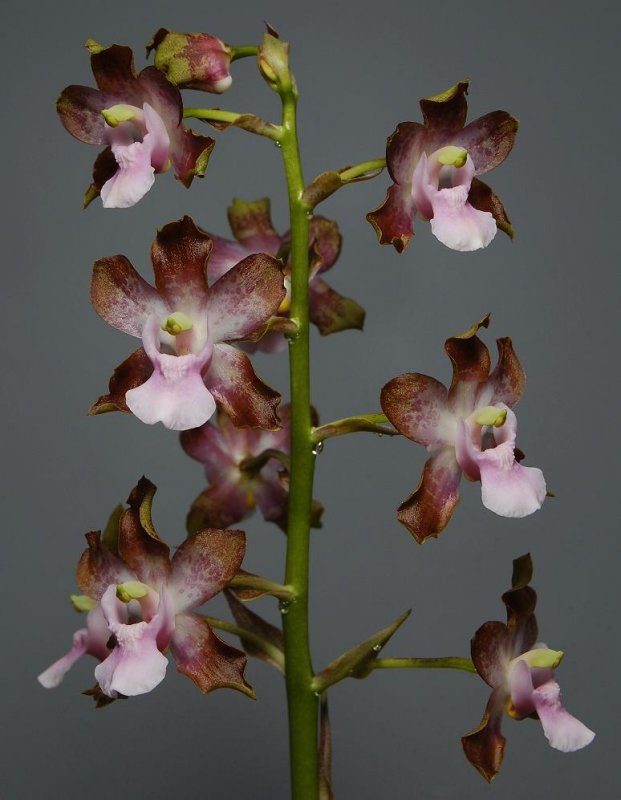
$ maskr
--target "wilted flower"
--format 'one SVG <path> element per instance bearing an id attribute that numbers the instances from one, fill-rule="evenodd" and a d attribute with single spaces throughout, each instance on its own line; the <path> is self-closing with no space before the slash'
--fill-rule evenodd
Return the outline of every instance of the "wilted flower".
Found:
<path id="1" fill-rule="evenodd" d="M 200 90 L 220 94 L 231 86 L 232 80 L 229 70 L 232 51 L 222 40 L 207 33 L 186 33 L 172 32 L 160 27 L 147 46 L 147 54 L 155 50 L 154 61 L 156 68 L 164 72 L 169 80 L 181 88 Z"/>
<path id="2" fill-rule="evenodd" d="M 477 119 L 466 126 L 468 81 L 462 81 L 440 94 L 420 100 L 424 123 L 412 122 L 400 123 L 387 142 L 387 164 L 393 183 L 382 206 L 366 216 L 376 230 L 381 244 L 393 244 L 398 252 L 402 252 L 414 234 L 413 224 L 416 216 L 431 221 L 432 232 L 442 243 L 455 250 L 470 251 L 487 246 L 494 237 L 498 226 L 512 237 L 513 231 L 502 203 L 492 190 L 476 176 L 484 174 L 502 163 L 513 147 L 518 125 L 517 120 L 504 111 L 495 111 Z"/>
<path id="3" fill-rule="evenodd" d="M 139 201 L 153 185 L 155 173 L 165 172 L 172 166 L 177 177 L 187 188 L 195 176 L 203 177 L 214 142 L 212 138 L 200 135 L 182 125 L 183 107 L 179 89 L 152 65 L 136 75 L 131 48 L 115 45 L 105 48 L 90 39 L 87 45 L 91 53 L 91 66 L 98 88 L 74 85 L 67 87 L 58 98 L 57 108 L 62 124 L 74 137 L 86 143 L 106 146 L 95 161 L 92 183 L 85 194 L 85 206 L 100 194 L 104 207 L 129 207 Z"/>
<path id="4" fill-rule="evenodd" d="M 191 532 L 202 527 L 226 527 L 248 517 L 258 505 L 265 520 L 273 522 L 286 532 L 289 493 L 287 468 L 290 449 L 290 406 L 286 404 L 279 409 L 282 428 L 276 432 L 236 427 L 224 413 L 218 414 L 218 427 L 210 422 L 198 428 L 181 433 L 181 443 L 187 454 L 203 464 L 209 485 L 194 501 L 188 520 L 188 526 Z M 319 527 L 322 508 L 315 500 L 313 506 L 312 525 Z"/>
<path id="5" fill-rule="evenodd" d="M 528 585 L 532 576 L 532 564 L 529 554 L 514 561 L 512 588 L 501 597 L 507 608 L 507 624 L 496 621 L 487 622 L 478 629 L 472 641 L 472 659 L 479 674 L 492 689 L 484 715 L 478 727 L 462 738 L 463 748 L 468 759 L 487 780 L 491 781 L 500 769 L 504 753 L 505 739 L 500 732 L 503 710 L 515 719 L 533 718 L 540 720 L 545 735 L 552 747 L 563 752 L 570 752 L 583 748 L 593 740 L 595 734 L 563 708 L 560 701 L 560 688 L 554 677 L 553 669 L 560 663 L 564 653 L 551 650 L 542 642 L 537 643 L 538 629 L 535 616 L 536 592 Z"/>
<path id="6" fill-rule="evenodd" d="M 525 384 L 525 375 L 508 337 L 497 340 L 499 357 L 495 369 L 490 373 L 491 361 L 488 349 L 476 334 L 480 327 L 489 325 L 488 315 L 464 333 L 446 340 L 445 349 L 453 364 L 453 379 L 449 390 L 434 378 L 416 373 L 403 374 L 393 379 L 382 389 L 381 402 L 384 413 L 399 432 L 428 449 L 433 454 L 425 465 L 419 487 L 398 509 L 398 518 L 419 542 L 438 534 L 446 527 L 459 500 L 459 485 L 462 473 L 471 481 L 481 481 L 483 505 L 504 517 L 524 517 L 540 508 L 546 495 L 546 485 L 540 469 L 522 466 L 518 461 L 520 455 L 515 446 L 517 420 L 511 408 L 520 400 Z"/>
<path id="7" fill-rule="evenodd" d="M 242 531 L 206 529 L 185 540 L 170 560 L 169 547 L 157 536 L 151 520 L 151 506 L 156 487 L 143 477 L 132 492 L 116 526 L 111 527 L 102 541 L 99 531 L 87 534 L 88 547 L 78 562 L 77 581 L 83 596 L 74 598 L 74 605 L 82 611 L 88 608 L 87 627 L 75 632 L 72 650 L 39 676 L 39 682 L 46 688 L 57 687 L 74 662 L 86 652 L 101 661 L 95 669 L 95 676 L 102 694 L 110 698 L 143 694 L 155 688 L 164 678 L 168 662 L 164 654 L 169 647 L 179 672 L 190 677 L 203 692 L 225 687 L 236 689 L 252 696 L 252 688 L 244 681 L 245 655 L 219 639 L 202 617 L 192 612 L 221 591 L 238 571 L 245 551 L 245 535 Z"/>
<path id="8" fill-rule="evenodd" d="M 321 276 L 333 266 L 340 253 L 342 240 L 337 223 L 315 214 L 310 222 L 311 267 L 309 281 L 309 310 L 311 322 L 316 325 L 322 335 L 352 328 L 361 329 L 364 321 L 364 310 L 354 301 L 341 295 L 329 286 Z M 214 245 L 209 264 L 208 273 L 210 281 L 219 278 L 229 270 L 241 259 L 251 254 L 261 252 L 281 257 L 286 261 L 290 245 L 290 234 L 279 235 L 275 230 L 271 220 L 269 199 L 265 198 L 254 201 L 234 200 L 228 211 L 228 218 L 236 242 L 210 234 Z M 276 321 L 275 329 L 270 331 L 258 342 L 247 349 L 275 352 L 286 348 L 286 341 Z M 287 294 L 278 312 L 279 321 L 287 320 L 290 306 L 290 266 L 285 265 L 285 283 Z"/>
<path id="9" fill-rule="evenodd" d="M 94 266 L 91 293 L 94 308 L 103 319 L 114 327 L 142 340 L 144 347 L 131 355 L 115 372 L 110 383 L 110 393 L 97 401 L 91 413 L 115 410 L 128 410 L 148 424 L 160 421 L 170 429 L 183 430 L 200 426 L 210 418 L 219 402 L 237 425 L 275 429 L 279 425 L 275 410 L 281 396 L 269 388 L 255 375 L 248 357 L 227 342 L 260 337 L 285 296 L 281 263 L 269 255 L 258 254 L 247 257 L 208 288 L 206 273 L 212 240 L 187 216 L 160 229 L 151 250 L 156 288 L 145 282 L 123 255 L 100 259 Z"/>

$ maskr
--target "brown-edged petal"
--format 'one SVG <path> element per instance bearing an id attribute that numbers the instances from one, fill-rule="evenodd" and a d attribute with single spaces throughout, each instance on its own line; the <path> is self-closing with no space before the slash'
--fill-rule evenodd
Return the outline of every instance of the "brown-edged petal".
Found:
<path id="1" fill-rule="evenodd" d="M 157 291 L 141 277 L 126 257 L 121 254 L 100 259 L 94 263 L 90 292 L 92 304 L 98 315 L 111 326 L 130 335 L 140 338 L 146 321 L 153 313 L 162 317 L 166 314 L 167 308 Z"/>
<path id="2" fill-rule="evenodd" d="M 505 624 L 498 621 L 491 621 L 483 624 L 476 632 L 471 642 L 471 657 L 479 675 L 492 689 L 502 685 L 506 661 L 512 657 L 510 642 L 510 634 Z"/>
<path id="3" fill-rule="evenodd" d="M 76 573 L 77 584 L 81 591 L 90 597 L 99 600 L 109 585 L 120 583 L 130 578 L 130 574 L 122 561 L 118 558 L 102 543 L 100 531 L 86 533 L 88 547 L 83 553 L 78 562 Z"/>
<path id="4" fill-rule="evenodd" d="M 482 211 L 491 213 L 495 220 L 498 228 L 504 232 L 513 240 L 514 234 L 514 229 L 501 200 L 487 184 L 477 178 L 473 178 L 468 197 L 468 202 L 475 208 Z"/>
<path id="5" fill-rule="evenodd" d="M 87 42 L 87 46 L 91 52 L 91 67 L 98 87 L 101 91 L 125 97 L 125 102 L 133 102 L 138 94 L 132 50 L 126 46 L 115 45 L 105 48 L 98 46 L 93 42 Z"/>
<path id="6" fill-rule="evenodd" d="M 280 426 L 276 409 L 282 396 L 262 382 L 257 376 L 247 355 L 229 345 L 221 343 L 214 345 L 212 362 L 206 377 L 206 386 L 230 418 L 233 424 L 239 427 L 257 427 L 269 430 L 277 430 Z"/>
<path id="7" fill-rule="evenodd" d="M 450 395 L 460 382 L 471 382 L 480 383 L 488 379 L 491 363 L 489 352 L 486 346 L 476 334 L 481 327 L 489 327 L 490 315 L 488 314 L 463 333 L 454 336 L 447 339 L 444 347 L 451 360 L 453 367 L 453 375 L 449 393 Z"/>
<path id="8" fill-rule="evenodd" d="M 416 373 L 407 373 L 396 377 L 387 383 L 381 390 L 380 403 L 385 415 L 398 431 L 412 440 L 427 447 L 442 444 L 447 440 L 444 425 L 448 410 L 447 403 L 447 388 L 433 377 Z"/>
<path id="9" fill-rule="evenodd" d="M 513 148 L 519 123 L 516 119 L 506 112 L 498 110 L 487 114 L 473 121 L 455 135 L 452 144 L 466 148 L 475 165 L 476 174 L 484 174 L 493 169 L 503 162 Z"/>
<path id="10" fill-rule="evenodd" d="M 456 461 L 453 447 L 440 451 L 425 463 L 420 483 L 414 493 L 402 503 L 398 510 L 397 518 L 410 532 L 419 544 L 431 537 L 437 537 L 447 525 L 459 500 L 459 486 L 461 471 Z"/>
<path id="11" fill-rule="evenodd" d="M 171 643 L 171 650 L 179 672 L 189 677 L 202 692 L 206 693 L 219 688 L 228 688 L 235 689 L 254 699 L 254 691 L 244 678 L 244 673 L 247 661 L 246 655 L 222 641 L 214 633 L 206 621 L 194 614 L 183 613 L 176 616 L 175 629 Z"/>
<path id="12" fill-rule="evenodd" d="M 174 131 L 170 132 L 171 138 L 171 147 L 170 154 L 176 178 L 188 189 L 195 177 L 204 177 L 211 153 L 215 145 L 215 140 L 179 125 Z"/>
<path id="13" fill-rule="evenodd" d="M 92 173 L 92 182 L 86 189 L 83 200 L 83 207 L 86 208 L 99 195 L 104 184 L 115 175 L 118 169 L 118 165 L 110 147 L 107 147 L 100 152 L 95 160 Z"/>
<path id="14" fill-rule="evenodd" d="M 172 570 L 169 585 L 173 596 L 176 612 L 199 607 L 221 591 L 238 571 L 245 553 L 245 534 L 239 530 L 221 530 L 214 527 L 199 531 L 184 541 L 177 550 L 171 562 Z"/>
<path id="15" fill-rule="evenodd" d="M 362 329 L 364 324 L 365 310 L 355 301 L 340 294 L 333 289 L 321 278 L 314 278 L 309 287 L 309 306 L 310 320 L 318 329 L 322 336 L 349 329 Z"/>
<path id="16" fill-rule="evenodd" d="M 171 570 L 169 559 L 169 548 L 158 536 L 153 526 L 151 515 L 151 507 L 156 488 L 149 480 L 143 477 L 132 491 L 127 501 L 129 508 L 124 511 L 120 518 L 118 547 L 121 558 L 140 580 L 155 589 L 167 581 Z"/>
<path id="17" fill-rule="evenodd" d="M 262 198 L 255 201 L 246 201 L 234 198 L 231 205 L 227 211 L 229 223 L 234 236 L 240 244 L 252 252 L 262 252 L 276 255 L 281 247 L 282 239 L 274 229 L 271 219 L 271 206 L 269 198 Z"/>
<path id="18" fill-rule="evenodd" d="M 112 106 L 118 101 L 114 96 L 108 95 L 95 88 L 78 85 L 72 85 L 65 88 L 57 100 L 57 112 L 64 127 L 73 136 L 84 143 L 99 145 L 106 143 L 105 128 L 105 122 L 101 112 L 105 108 Z"/>
<path id="19" fill-rule="evenodd" d="M 249 495 L 247 490 L 233 480 L 222 480 L 214 482 L 195 499 L 187 516 L 186 525 L 187 531 L 191 535 L 202 529 L 211 527 L 220 528 L 226 528 L 246 518 L 254 509 L 254 502 L 249 502 Z"/>
<path id="20" fill-rule="evenodd" d="M 521 364 L 513 349 L 512 342 L 509 337 L 497 338 L 498 356 L 498 361 L 488 380 L 487 385 L 494 390 L 490 404 L 503 403 L 510 407 L 516 405 L 521 398 L 525 387 L 525 374 Z"/>
<path id="21" fill-rule="evenodd" d="M 454 134 L 464 127 L 467 115 L 467 101 L 466 97 L 470 81 L 461 81 L 443 92 L 433 96 L 422 98 L 419 102 L 423 114 L 425 126 L 433 130 L 449 136 Z"/>
<path id="22" fill-rule="evenodd" d="M 177 86 L 170 82 L 159 69 L 153 66 L 149 66 L 142 70 L 138 77 L 138 81 L 143 97 L 165 121 L 167 128 L 173 129 L 181 123 L 183 115 L 183 104 L 181 94 Z"/>
<path id="23" fill-rule="evenodd" d="M 135 351 L 114 370 L 109 382 L 109 393 L 102 396 L 89 408 L 88 415 L 94 415 L 115 411 L 130 413 L 125 400 L 126 392 L 146 382 L 153 372 L 153 365 L 144 350 L 141 348 Z"/>
<path id="24" fill-rule="evenodd" d="M 200 305 L 205 302 L 207 293 L 206 265 L 212 246 L 210 237 L 196 226 L 193 220 L 187 215 L 181 219 L 167 224 L 159 230 L 151 248 L 151 255 L 157 291 L 174 308 L 188 304 Z"/>
<path id="25" fill-rule="evenodd" d="M 342 245 L 342 237 L 337 223 L 320 215 L 316 215 L 311 218 L 309 235 L 311 243 L 313 256 L 311 267 L 311 276 L 317 275 L 326 271 L 331 268 L 339 257 Z"/>
<path id="26" fill-rule="evenodd" d="M 410 186 L 403 186 L 395 184 L 388 188 L 386 199 L 383 204 L 374 211 L 367 213 L 366 217 L 375 230 L 380 244 L 392 244 L 399 253 L 403 252 L 414 234 L 413 217 L 415 212 L 414 203 Z"/>
<path id="27" fill-rule="evenodd" d="M 501 768 L 506 740 L 501 732 L 501 724 L 504 707 L 504 697 L 503 690 L 496 690 L 490 695 L 484 715 L 480 723 L 474 730 L 462 737 L 461 741 L 466 757 L 487 781 L 491 782 Z"/>
<path id="28" fill-rule="evenodd" d="M 209 289 L 208 309 L 209 329 L 214 342 L 248 339 L 253 340 L 260 338 L 270 317 L 276 313 L 286 294 L 281 262 L 265 253 L 258 253 L 247 257 L 219 278 Z"/>

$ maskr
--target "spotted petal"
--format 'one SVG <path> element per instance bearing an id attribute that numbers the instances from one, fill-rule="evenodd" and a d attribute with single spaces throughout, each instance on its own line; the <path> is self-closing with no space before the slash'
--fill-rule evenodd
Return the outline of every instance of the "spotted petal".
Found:
<path id="1" fill-rule="evenodd" d="M 380 400 L 382 409 L 389 420 L 399 431 L 410 439 L 427 447 L 444 444 L 452 439 L 452 418 L 449 413 L 447 403 L 447 391 L 444 385 L 432 377 L 416 373 L 406 373 L 393 379 L 383 387 Z"/>

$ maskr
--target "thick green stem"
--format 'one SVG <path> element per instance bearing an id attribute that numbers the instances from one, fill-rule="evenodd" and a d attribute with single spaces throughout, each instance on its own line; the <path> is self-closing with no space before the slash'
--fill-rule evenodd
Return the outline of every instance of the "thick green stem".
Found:
<path id="1" fill-rule="evenodd" d="M 280 143 L 286 175 L 290 216 L 291 242 L 291 319 L 297 324 L 297 332 L 290 336 L 291 450 L 290 489 L 285 584 L 291 587 L 294 598 L 289 604 L 282 604 L 285 645 L 286 683 L 288 704 L 292 793 L 293 800 L 316 800 L 318 796 L 318 700 L 311 687 L 313 676 L 309 639 L 308 612 L 309 565 L 309 548 L 314 459 L 311 430 L 308 285 L 309 281 L 309 217 L 302 200 L 304 184 L 296 126 L 296 94 L 294 86 L 282 91 L 283 115 Z"/>
<path id="2" fill-rule="evenodd" d="M 439 657 L 437 658 L 391 658 L 377 659 L 372 665 L 372 669 L 397 669 L 401 668 L 420 669 L 453 669 L 465 671 L 476 674 L 477 671 L 472 661 L 468 658 L 456 657 Z"/>

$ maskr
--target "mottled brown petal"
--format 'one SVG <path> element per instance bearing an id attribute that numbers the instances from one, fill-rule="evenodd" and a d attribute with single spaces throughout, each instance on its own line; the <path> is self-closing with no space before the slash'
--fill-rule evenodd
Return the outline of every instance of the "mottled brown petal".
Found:
<path id="1" fill-rule="evenodd" d="M 521 398 L 525 388 L 526 377 L 521 364 L 513 349 L 512 340 L 508 337 L 497 339 L 498 355 L 498 361 L 487 382 L 494 389 L 490 404 L 503 403 L 510 407 L 516 405 Z"/>
<path id="2" fill-rule="evenodd" d="M 480 723 L 474 730 L 462 737 L 462 744 L 466 757 L 487 781 L 491 782 L 500 770 L 504 753 L 505 739 L 501 732 L 501 724 L 504 701 L 502 690 L 496 690 L 490 695 L 484 715 Z"/>
<path id="3" fill-rule="evenodd" d="M 478 673 L 485 682 L 493 688 L 498 687 L 502 682 L 504 673 L 503 658 L 512 657 L 510 650 L 510 636 L 506 625 L 498 621 L 491 621 L 483 624 L 476 632 L 471 642 L 471 656 Z"/>
<path id="4" fill-rule="evenodd" d="M 349 329 L 362 329 L 364 324 L 365 310 L 355 301 L 338 293 L 333 289 L 321 278 L 315 278 L 309 286 L 309 308 L 310 320 L 318 328 L 319 333 L 323 336 Z"/>
<path id="5" fill-rule="evenodd" d="M 480 327 L 488 327 L 490 319 L 489 313 L 463 333 L 448 338 L 445 343 L 445 350 L 449 356 L 453 365 L 453 375 L 450 390 L 451 394 L 459 382 L 473 382 L 480 383 L 488 379 L 491 363 L 489 352 L 485 344 L 476 335 Z"/>
<path id="6" fill-rule="evenodd" d="M 423 98 L 419 101 L 423 115 L 425 126 L 448 134 L 457 132 L 464 127 L 467 115 L 467 101 L 466 97 L 470 81 L 461 81 L 439 94 Z"/>
<path id="7" fill-rule="evenodd" d="M 443 433 L 442 422 L 447 410 L 447 388 L 433 377 L 417 373 L 405 373 L 394 378 L 382 388 L 380 399 L 382 409 L 387 418 L 398 431 L 412 440 L 427 447 L 442 444 L 446 441 Z"/>
<path id="8" fill-rule="evenodd" d="M 207 693 L 218 688 L 228 688 L 235 689 L 254 699 L 254 690 L 245 680 L 244 675 L 247 659 L 245 654 L 222 641 L 214 633 L 206 621 L 194 614 L 183 613 L 176 616 L 176 625 L 171 644 L 171 650 L 179 672 L 189 677 L 202 692 Z"/>
<path id="9" fill-rule="evenodd" d="M 478 210 L 491 213 L 495 220 L 498 228 L 504 232 L 512 239 L 514 238 L 514 229 L 508 216 L 503 203 L 500 199 L 489 186 L 478 178 L 474 178 L 469 191 L 468 200 L 472 206 Z"/>
<path id="10" fill-rule="evenodd" d="M 130 413 L 125 401 L 126 392 L 143 384 L 151 375 L 153 371 L 152 364 L 142 347 L 132 354 L 115 369 L 109 382 L 109 393 L 100 397 L 88 411 L 88 415 L 96 415 L 113 411 L 118 411 Z"/>
<path id="11" fill-rule="evenodd" d="M 94 88 L 78 85 L 72 85 L 65 88 L 58 99 L 56 107 L 61 123 L 70 134 L 79 140 L 88 144 L 105 144 L 105 123 L 101 111 L 115 102 L 113 98 Z"/>
<path id="12" fill-rule="evenodd" d="M 516 119 L 506 112 L 498 110 L 487 114 L 475 120 L 469 124 L 455 136 L 452 144 L 466 148 L 474 163 L 476 174 L 483 174 L 493 169 L 503 162 L 511 151 L 514 145 L 519 123 Z"/>
<path id="13" fill-rule="evenodd" d="M 167 224 L 159 230 L 151 248 L 151 255 L 157 291 L 174 307 L 193 300 L 199 303 L 206 300 L 207 291 L 206 264 L 213 245 L 208 234 L 198 228 L 190 217 L 186 215 L 181 219 Z"/>
<path id="14" fill-rule="evenodd" d="M 248 492 L 234 480 L 220 480 L 214 482 L 195 499 L 187 516 L 186 525 L 189 534 L 192 535 L 203 528 L 226 528 L 238 522 L 251 514 L 254 506 L 248 504 Z"/>
<path id="15" fill-rule="evenodd" d="M 237 599 L 233 593 L 227 590 L 225 596 L 237 625 L 242 628 L 257 635 L 268 644 L 269 648 L 264 648 L 255 641 L 240 636 L 240 640 L 245 651 L 249 656 L 257 658 L 266 662 L 277 668 L 282 670 L 284 663 L 284 637 L 281 629 L 264 620 L 261 616 L 253 612 Z"/>
<path id="16" fill-rule="evenodd" d="M 123 513 L 120 520 L 118 549 L 122 559 L 141 581 L 156 589 L 168 580 L 171 570 L 169 558 L 169 548 L 158 536 L 153 526 L 151 515 L 152 503 L 156 488 L 149 480 L 143 477 L 132 491 L 127 501 L 129 506 Z"/>
<path id="17" fill-rule="evenodd" d="M 76 580 L 81 592 L 95 599 L 99 600 L 109 585 L 120 583 L 127 579 L 129 575 L 123 563 L 102 543 L 100 532 L 96 531 L 85 534 L 88 546 L 80 558 L 76 570 Z"/>
<path id="18" fill-rule="evenodd" d="M 456 461 L 453 448 L 446 448 L 426 461 L 419 485 L 412 495 L 404 501 L 398 509 L 397 518 L 410 532 L 421 545 L 429 538 L 438 536 L 448 524 L 459 501 L 459 486 L 461 471 Z"/>
<path id="19" fill-rule="evenodd" d="M 118 165 L 110 147 L 107 147 L 99 153 L 94 163 L 92 175 L 92 182 L 87 188 L 83 200 L 83 207 L 86 208 L 92 201 L 98 197 L 104 184 L 115 175 L 118 169 Z"/>
<path id="20" fill-rule="evenodd" d="M 367 213 L 366 217 L 375 230 L 380 244 L 392 244 L 398 253 L 402 253 L 414 235 L 413 217 L 415 209 L 410 187 L 405 187 L 395 184 L 388 188 L 386 199 L 383 204 L 374 211 Z"/>
<path id="21" fill-rule="evenodd" d="M 252 252 L 263 252 L 272 255 L 276 255 L 281 247 L 282 240 L 275 230 L 271 220 L 271 206 L 270 201 L 267 197 L 252 201 L 246 201 L 234 198 L 227 211 L 229 223 L 233 234 L 237 241 Z"/>

